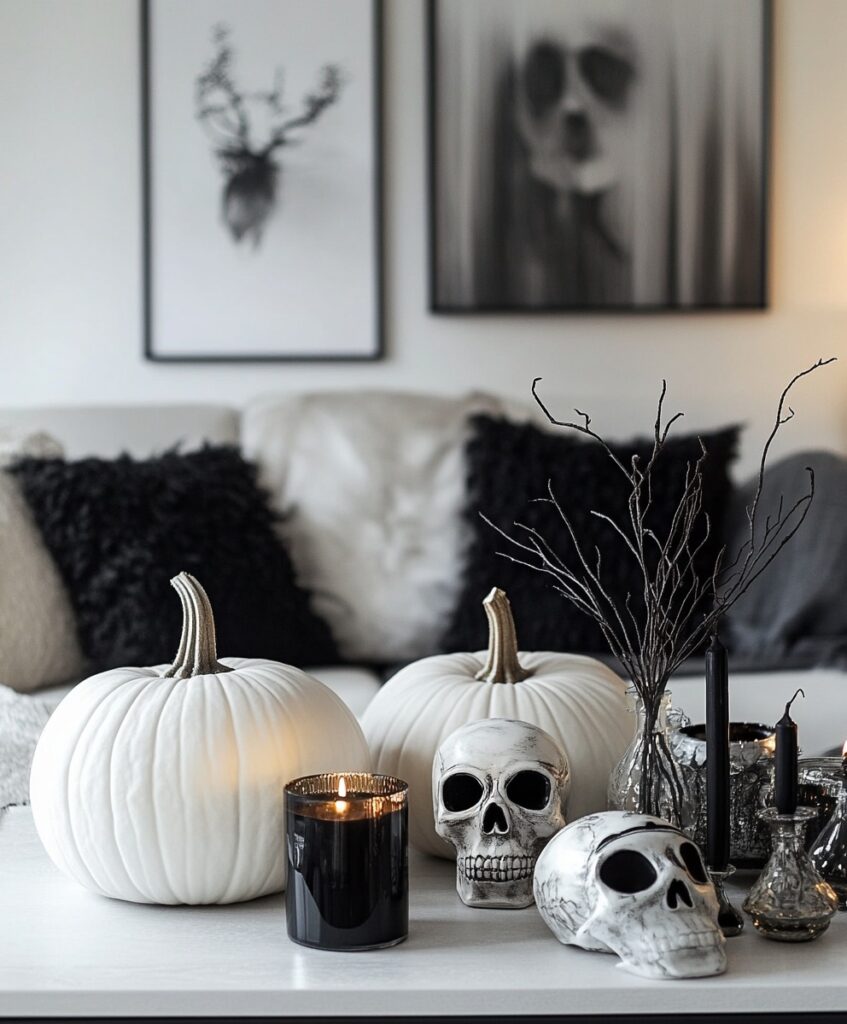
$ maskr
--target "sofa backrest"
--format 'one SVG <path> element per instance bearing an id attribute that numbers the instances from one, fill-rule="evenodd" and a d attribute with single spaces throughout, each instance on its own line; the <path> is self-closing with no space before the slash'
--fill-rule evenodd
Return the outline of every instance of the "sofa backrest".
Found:
<path id="1" fill-rule="evenodd" d="M 45 432 L 59 441 L 69 459 L 91 456 L 112 457 L 125 452 L 137 457 L 145 457 L 179 443 L 186 449 L 196 448 L 204 441 L 236 444 L 239 439 L 239 412 L 222 404 L 180 404 L 61 406 L 0 409 L 0 433 L 23 435 L 33 432 Z"/>

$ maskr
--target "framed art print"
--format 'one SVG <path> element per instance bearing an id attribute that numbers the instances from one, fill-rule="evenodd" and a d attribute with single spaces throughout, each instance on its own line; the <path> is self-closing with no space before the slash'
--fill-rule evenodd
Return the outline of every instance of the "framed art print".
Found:
<path id="1" fill-rule="evenodd" d="M 429 0 L 430 147 L 430 294 L 436 312 L 645 311 L 763 308 L 766 303 L 766 256 L 770 9 L 765 0 Z"/>
<path id="2" fill-rule="evenodd" d="M 381 246 L 381 3 L 371 0 L 142 0 L 142 90 L 143 118 L 145 355 L 153 361 L 365 360 L 382 355 Z"/>

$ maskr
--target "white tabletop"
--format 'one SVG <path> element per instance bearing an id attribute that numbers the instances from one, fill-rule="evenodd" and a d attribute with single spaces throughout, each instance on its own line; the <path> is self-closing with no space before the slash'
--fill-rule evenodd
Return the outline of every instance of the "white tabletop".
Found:
<path id="1" fill-rule="evenodd" d="M 392 949 L 363 953 L 329 953 L 302 948 L 287 940 L 282 895 L 222 908 L 168 908 L 122 903 L 90 894 L 59 874 L 43 852 L 26 808 L 0 814 L 0 1017 L 57 1016 L 264 1016 L 539 1015 L 629 1013 L 847 1011 L 847 914 L 838 915 L 828 933 L 816 942 L 796 946 L 764 940 L 749 925 L 741 937 L 729 941 L 729 972 L 719 978 L 666 982 L 644 981 L 617 968 L 614 957 L 559 946 L 535 911 L 470 910 L 455 897 L 452 864 L 413 856 L 411 868 L 411 917 L 409 941 Z"/>

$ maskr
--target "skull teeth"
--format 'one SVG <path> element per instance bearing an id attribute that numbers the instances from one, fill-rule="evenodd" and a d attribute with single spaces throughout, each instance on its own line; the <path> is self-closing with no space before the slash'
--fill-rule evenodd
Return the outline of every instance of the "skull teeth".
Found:
<path id="1" fill-rule="evenodd" d="M 670 953 L 690 949 L 710 948 L 720 944 L 720 936 L 713 931 L 690 931 L 680 935 L 676 935 L 669 939 L 661 939 L 655 936 L 650 940 L 654 943 L 656 951 L 660 953 Z"/>
<path id="2" fill-rule="evenodd" d="M 478 855 L 474 857 L 460 857 L 457 862 L 458 872 L 470 881 L 488 881 L 503 882 L 523 879 L 531 876 L 534 868 L 534 859 L 524 856 L 485 857 Z"/>

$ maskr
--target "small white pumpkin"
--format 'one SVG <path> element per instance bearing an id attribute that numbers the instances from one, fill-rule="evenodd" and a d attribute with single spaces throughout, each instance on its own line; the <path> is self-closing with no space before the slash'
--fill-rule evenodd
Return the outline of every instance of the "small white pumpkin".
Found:
<path id="1" fill-rule="evenodd" d="M 598 660 L 583 656 L 549 652 L 518 653 L 514 622 L 505 592 L 494 588 L 483 603 L 489 622 L 488 652 L 441 655 L 421 660 L 401 670 L 376 694 L 361 720 L 378 771 L 402 778 L 409 783 L 410 842 L 421 851 L 452 859 L 456 852 L 435 833 L 433 813 L 432 770 L 434 756 L 444 739 L 464 724 L 491 717 L 527 721 L 550 733 L 564 752 L 571 768 L 571 790 L 567 814 L 568 821 L 606 808 L 608 776 L 622 756 L 633 734 L 633 716 L 629 713 L 623 680 Z"/>
<path id="2" fill-rule="evenodd" d="M 355 716 L 329 688 L 299 669 L 265 659 L 217 659 L 213 616 L 207 595 L 195 579 L 183 572 L 171 581 L 183 604 L 184 625 L 178 654 L 172 667 L 114 669 L 94 676 L 76 686 L 50 717 L 35 751 L 31 775 L 31 804 L 38 833 L 53 863 L 85 887 L 104 895 L 140 903 L 185 904 L 233 903 L 284 890 L 287 868 L 283 817 L 284 783 L 295 777 L 320 771 L 369 770 L 371 757 Z"/>

